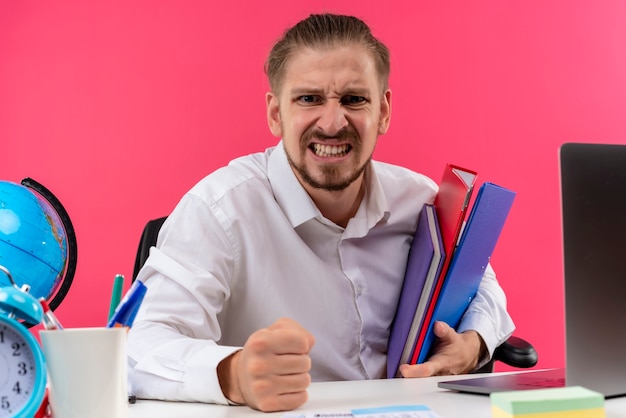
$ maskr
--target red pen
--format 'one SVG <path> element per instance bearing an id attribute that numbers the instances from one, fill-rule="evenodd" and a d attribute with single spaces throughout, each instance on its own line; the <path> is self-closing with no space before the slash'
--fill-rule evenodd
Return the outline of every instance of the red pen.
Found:
<path id="1" fill-rule="evenodd" d="M 44 328 L 48 330 L 63 330 L 63 327 L 52 311 L 49 305 L 43 296 L 39 301 L 43 309 L 43 320 L 42 320 Z"/>

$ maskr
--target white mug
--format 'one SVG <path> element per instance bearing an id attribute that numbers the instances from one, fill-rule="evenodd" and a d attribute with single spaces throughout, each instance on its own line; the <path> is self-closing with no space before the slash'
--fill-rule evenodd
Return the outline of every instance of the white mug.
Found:
<path id="1" fill-rule="evenodd" d="M 39 332 L 48 370 L 50 391 L 49 397 L 53 418 L 122 418 L 127 416 L 128 405 L 126 348 L 127 328 L 66 328 L 62 330 L 43 330 Z"/>

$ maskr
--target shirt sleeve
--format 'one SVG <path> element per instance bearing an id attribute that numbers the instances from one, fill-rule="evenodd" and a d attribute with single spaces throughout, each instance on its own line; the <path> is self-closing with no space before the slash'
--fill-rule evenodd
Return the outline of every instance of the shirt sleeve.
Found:
<path id="1" fill-rule="evenodd" d="M 488 357 L 480 359 L 478 367 L 480 367 L 488 362 L 497 347 L 509 338 L 515 328 L 513 321 L 506 309 L 506 295 L 498 282 L 494 271 L 490 265 L 488 265 L 476 295 L 468 307 L 457 330 L 459 333 L 470 330 L 474 330 L 481 336 L 485 343 L 488 351 Z"/>
<path id="2" fill-rule="evenodd" d="M 130 392 L 139 398 L 226 404 L 231 403 L 223 396 L 217 375 L 217 367 L 220 361 L 240 348 L 221 346 L 205 341 L 183 337 L 178 334 L 173 335 L 165 329 L 159 330 L 145 322 L 133 328 L 129 335 L 129 384 Z M 154 342 L 159 337 L 168 339 L 149 348 L 148 341 Z M 142 352 L 147 353 L 142 356 L 137 354 Z"/>
<path id="3" fill-rule="evenodd" d="M 222 394 L 217 375 L 217 366 L 222 360 L 241 348 L 218 345 L 221 333 L 217 317 L 230 293 L 230 281 L 234 252 L 215 215 L 196 199 L 189 198 L 183 200 L 165 223 L 159 236 L 158 248 L 153 248 L 137 279 L 144 281 L 147 287 L 146 296 L 128 336 L 128 371 L 130 392 L 140 398 L 227 404 L 231 403 Z M 211 245 L 211 252 L 205 249 Z"/>

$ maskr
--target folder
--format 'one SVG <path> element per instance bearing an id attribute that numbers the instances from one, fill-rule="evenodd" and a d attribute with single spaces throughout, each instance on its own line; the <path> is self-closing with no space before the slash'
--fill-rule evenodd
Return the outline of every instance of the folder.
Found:
<path id="1" fill-rule="evenodd" d="M 445 254 L 436 213 L 434 206 L 427 204 L 421 210 L 413 240 L 409 253 L 406 271 L 396 314 L 391 328 L 388 347 L 387 377 L 396 377 L 399 365 L 408 362 L 412 355 L 417 337 L 436 279 L 439 275 L 445 258 Z"/>
<path id="2" fill-rule="evenodd" d="M 477 176 L 477 172 L 447 163 L 444 171 L 434 203 L 436 217 L 440 232 L 439 234 L 442 245 L 443 261 L 432 282 L 428 284 L 428 289 L 423 291 L 421 295 L 414 290 L 407 295 L 403 295 L 406 288 L 424 287 L 411 284 L 416 281 L 412 277 L 414 269 L 409 268 L 409 264 L 417 264 L 420 257 L 431 261 L 431 255 L 419 256 L 419 250 L 412 248 L 420 242 L 414 238 L 409 255 L 401 296 L 394 320 L 392 325 L 388 347 L 387 377 L 392 378 L 397 375 L 397 370 L 400 364 L 410 363 L 415 349 L 425 337 L 422 324 L 427 324 L 430 320 L 434 309 L 430 300 L 436 300 L 439 294 L 444 277 L 463 225 L 465 217 Z M 419 231 L 415 231 L 416 238 Z"/>
<path id="3" fill-rule="evenodd" d="M 475 184 L 477 175 L 475 171 L 470 170 L 451 164 L 447 164 L 444 170 L 437 195 L 434 203 L 440 224 L 442 238 L 445 246 L 446 254 L 451 255 L 458 241 Z"/>
<path id="4" fill-rule="evenodd" d="M 437 195 L 434 203 L 439 221 L 446 257 L 432 294 L 431 300 L 437 300 L 449 267 L 454 255 L 461 232 L 465 224 L 466 215 L 474 188 L 477 176 L 476 172 L 449 163 L 445 168 Z M 434 303 L 429 302 L 424 321 L 426 324 L 430 322 L 434 311 Z M 425 329 L 421 329 L 416 344 L 417 348 L 423 343 L 425 336 Z M 414 364 L 416 360 L 412 357 Z"/>
<path id="5" fill-rule="evenodd" d="M 434 321 L 442 321 L 456 329 L 461 321 L 462 317 L 477 291 L 515 197 L 515 193 L 507 189 L 491 183 L 484 183 L 481 187 L 457 246 L 453 253 L 449 266 L 444 278 L 438 297 L 432 300 L 430 305 L 433 309 L 432 315 L 422 327 L 416 348 L 411 360 L 411 364 L 424 362 L 430 354 L 436 338 L 433 332 Z"/>

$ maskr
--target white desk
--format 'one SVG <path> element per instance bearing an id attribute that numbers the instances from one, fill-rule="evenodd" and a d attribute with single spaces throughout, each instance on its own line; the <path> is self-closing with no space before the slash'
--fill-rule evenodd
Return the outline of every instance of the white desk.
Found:
<path id="1" fill-rule="evenodd" d="M 405 404 L 425 404 L 443 418 L 470 418 L 474 417 L 487 418 L 491 417 L 489 396 L 464 394 L 437 388 L 438 380 L 448 380 L 459 377 L 444 376 L 421 379 L 403 379 L 314 383 L 309 387 L 309 401 L 296 411 L 304 413 L 323 412 L 347 412 L 352 408 L 372 407 Z M 175 417 L 196 418 L 249 417 L 254 416 L 281 417 L 283 412 L 264 414 L 242 406 L 228 406 L 201 404 L 138 400 L 136 404 L 129 406 L 128 418 L 168 418 Z M 626 418 L 626 396 L 605 401 L 606 418 Z"/>

